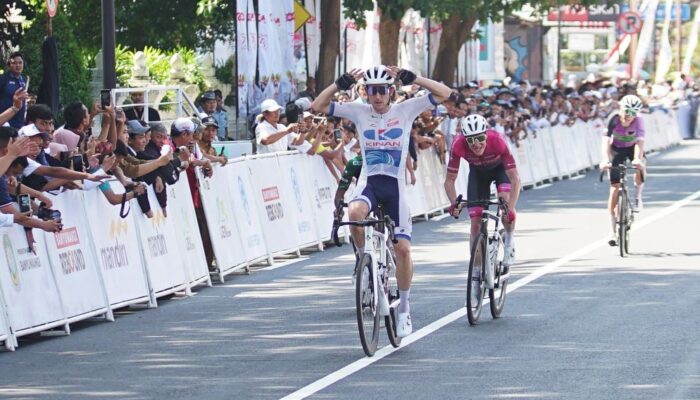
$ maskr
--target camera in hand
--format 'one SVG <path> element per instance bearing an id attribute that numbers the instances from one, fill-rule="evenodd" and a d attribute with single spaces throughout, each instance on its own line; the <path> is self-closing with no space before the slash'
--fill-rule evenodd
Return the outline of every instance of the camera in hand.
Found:
<path id="1" fill-rule="evenodd" d="M 101 106 L 103 109 L 107 107 L 111 104 L 111 94 L 109 89 L 103 89 L 100 94 L 100 98 Z"/>
<path id="2" fill-rule="evenodd" d="M 49 220 L 57 221 L 61 220 L 61 213 L 59 210 L 55 210 L 48 208 L 43 202 L 39 208 L 36 216 L 40 219 L 48 221 Z"/>
<path id="3" fill-rule="evenodd" d="M 31 200 L 29 195 L 27 194 L 19 194 L 17 200 L 18 200 L 19 208 L 20 213 L 26 213 L 31 211 Z"/>

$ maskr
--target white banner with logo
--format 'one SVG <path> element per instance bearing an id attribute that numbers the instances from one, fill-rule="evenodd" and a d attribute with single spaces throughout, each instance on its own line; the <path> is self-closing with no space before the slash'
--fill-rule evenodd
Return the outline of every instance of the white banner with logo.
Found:
<path id="1" fill-rule="evenodd" d="M 8 318 L 8 313 L 7 306 L 5 303 L 2 287 L 0 284 L 0 342 L 3 342 L 6 349 L 12 351 L 15 349 L 15 339 L 11 332 L 9 323 Z"/>
<path id="2" fill-rule="evenodd" d="M 234 216 L 234 220 L 239 228 L 240 238 L 242 246 L 245 250 L 246 261 L 253 262 L 267 258 L 268 252 L 264 238 L 260 217 L 258 210 L 253 201 L 253 196 L 254 192 L 251 175 L 246 161 L 243 157 L 228 163 L 226 167 L 219 169 L 225 174 L 230 201 Z"/>
<path id="3" fill-rule="evenodd" d="M 86 213 L 98 263 L 110 304 L 115 307 L 137 303 L 150 302 L 148 279 L 142 261 L 136 230 L 138 229 L 131 213 L 124 220 L 119 216 L 120 206 L 110 204 L 102 193 L 98 190 L 84 192 L 84 208 Z M 110 182 L 112 190 L 120 195 L 125 190 L 118 182 Z M 130 206 L 138 207 L 137 201 L 131 201 Z"/>
<path id="4" fill-rule="evenodd" d="M 431 157 L 436 157 L 432 149 L 423 150 L 417 149 L 418 157 L 417 169 L 416 174 L 421 175 L 421 186 L 427 207 L 426 211 L 430 212 L 440 208 L 442 203 L 440 193 L 444 191 L 443 186 L 444 179 L 440 183 L 438 176 L 438 172 L 434 163 L 431 162 Z"/>
<path id="5" fill-rule="evenodd" d="M 313 203 L 312 212 L 315 216 L 315 220 L 320 241 L 321 240 L 328 240 L 332 229 L 334 205 L 333 201 L 338 186 L 334 178 L 329 170 L 326 166 L 321 157 L 303 155 L 301 158 L 305 165 L 304 171 L 307 179 L 310 185 L 310 195 Z"/>
<path id="6" fill-rule="evenodd" d="M 265 239 L 269 252 L 273 254 L 298 249 L 300 241 L 295 214 L 290 208 L 293 200 L 285 197 L 284 183 L 276 155 L 272 154 L 248 159 L 249 165 L 253 179 L 253 191 L 252 202 L 258 209 Z"/>
<path id="7" fill-rule="evenodd" d="M 28 245 L 24 228 L 15 224 L 13 228 L 0 228 L 0 281 L 9 317 L 9 323 L 16 336 L 27 334 L 65 324 L 66 320 L 61 301 L 45 248 L 43 231 L 34 228 L 33 232 L 35 243 L 33 252 Z"/>
<path id="8" fill-rule="evenodd" d="M 197 174 L 199 184 L 200 195 L 206 217 L 210 238 L 216 259 L 217 266 L 222 273 L 236 268 L 246 263 L 248 259 L 239 231 L 240 221 L 238 221 L 229 195 L 231 183 L 224 170 L 232 167 L 228 165 L 223 168 L 215 165 L 212 178 L 204 178 L 198 169 Z"/>
<path id="9" fill-rule="evenodd" d="M 281 198 L 284 204 L 285 209 L 290 211 L 290 216 L 298 235 L 297 247 L 305 247 L 318 242 L 317 226 L 314 216 L 316 207 L 312 207 L 312 197 L 313 193 L 308 177 L 311 172 L 304 162 L 303 158 L 312 156 L 290 153 L 278 154 L 277 159 L 279 166 L 280 181 L 283 194 Z"/>
<path id="10" fill-rule="evenodd" d="M 175 236 L 180 254 L 180 261 L 188 279 L 188 283 L 192 286 L 201 283 L 205 283 L 211 286 L 211 281 L 207 265 L 201 237 L 192 200 L 189 183 L 185 174 L 181 174 L 180 178 L 176 184 L 168 186 L 168 215 L 171 217 L 176 234 Z"/>
<path id="11" fill-rule="evenodd" d="M 53 203 L 52 209 L 60 210 L 63 227 L 62 231 L 54 233 L 44 233 L 50 262 L 53 269 L 56 282 L 66 316 L 71 322 L 77 320 L 88 318 L 95 315 L 107 313 L 109 305 L 102 277 L 97 263 L 86 217 L 83 208 L 74 205 L 84 204 L 82 191 L 72 190 L 61 193 L 57 196 L 50 196 Z"/>
<path id="12" fill-rule="evenodd" d="M 138 204 L 134 202 L 131 212 L 137 222 L 139 240 L 143 258 L 153 292 L 158 297 L 188 288 L 189 281 L 182 264 L 180 251 L 176 237 L 178 233 L 173 220 L 176 216 L 167 215 L 161 208 L 158 202 L 152 185 L 148 185 L 148 197 L 154 217 L 150 218 L 143 214 Z"/>

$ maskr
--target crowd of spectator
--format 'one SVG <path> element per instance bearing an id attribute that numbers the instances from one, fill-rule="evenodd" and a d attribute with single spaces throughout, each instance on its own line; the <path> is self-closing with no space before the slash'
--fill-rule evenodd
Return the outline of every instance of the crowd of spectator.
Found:
<path id="1" fill-rule="evenodd" d="M 411 133 L 409 179 L 415 182 L 414 171 L 417 167 L 417 150 L 432 150 L 444 164 L 453 136 L 458 133 L 460 117 L 476 113 L 485 116 L 495 130 L 508 137 L 515 146 L 530 135 L 535 138 L 539 129 L 559 125 L 572 126 L 578 122 L 592 123 L 601 129 L 605 128 L 607 119 L 618 109 L 617 100 L 628 94 L 639 95 L 649 107 L 662 102 L 667 103 L 687 98 L 690 93 L 698 94 L 698 87 L 683 76 L 656 86 L 647 82 L 617 81 L 592 77 L 578 84 L 571 81 L 567 83 L 510 82 L 508 78 L 502 82 L 486 86 L 474 81 L 453 89 L 453 94 L 447 101 L 433 110 L 422 113 L 413 123 Z M 296 149 L 305 153 L 320 155 L 337 181 L 345 164 L 359 152 L 357 133 L 352 123 L 343 119 L 336 119 L 311 113 L 310 105 L 315 96 L 315 81 L 310 77 L 306 88 L 294 102 L 283 107 L 272 98 L 262 102 L 261 111 L 252 124 L 258 154 Z M 336 92 L 334 102 L 367 102 L 367 93 L 361 80 L 352 90 Z M 401 86 L 396 84 L 394 101 L 399 102 L 412 97 L 426 94 L 417 86 Z"/>
<path id="2" fill-rule="evenodd" d="M 57 117 L 48 106 L 31 102 L 27 93 L 27 79 L 23 74 L 23 55 L 14 52 L 10 57 L 5 74 L 0 79 L 0 153 L 0 226 L 11 226 L 16 223 L 26 227 L 28 246 L 33 247 L 32 227 L 54 232 L 62 230 L 61 210 L 55 210 L 47 192 L 56 193 L 65 190 L 100 190 L 109 203 L 122 206 L 119 212 L 122 218 L 128 216 L 130 200 L 134 199 L 147 218 L 155 216 L 146 189 L 151 187 L 164 216 L 167 217 L 167 185 L 175 184 L 184 173 L 190 184 L 193 202 L 202 233 L 208 265 L 213 268 L 213 253 L 207 230 L 194 167 L 200 167 L 204 176 L 209 178 L 213 173 L 212 163 L 227 164 L 227 158 L 217 154 L 212 145 L 217 140 L 227 136 L 227 120 L 221 105 L 221 92 L 207 91 L 202 97 L 202 112 L 194 118 L 178 118 L 168 127 L 160 122 L 161 118 L 157 110 L 144 104 L 143 92 L 132 92 L 122 108 L 99 100 L 90 105 L 77 102 L 66 105 L 61 112 L 62 126 L 55 128 Z"/>

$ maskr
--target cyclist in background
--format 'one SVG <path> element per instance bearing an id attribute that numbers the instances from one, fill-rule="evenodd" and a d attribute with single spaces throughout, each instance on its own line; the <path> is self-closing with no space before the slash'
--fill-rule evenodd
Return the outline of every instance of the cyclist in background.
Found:
<path id="1" fill-rule="evenodd" d="M 636 210 L 640 212 L 643 207 L 642 198 L 642 191 L 644 184 L 644 143 L 645 131 L 642 119 L 638 115 L 643 106 L 641 99 L 634 95 L 626 95 L 620 101 L 620 112 L 609 121 L 607 135 L 603 138 L 602 149 L 602 161 L 600 165 L 601 170 L 621 166 L 628 158 L 637 170 L 635 176 L 635 200 L 633 204 Z M 620 171 L 616 168 L 612 168 L 610 172 L 610 189 L 608 201 L 608 209 L 610 214 L 611 234 L 608 242 L 611 247 L 617 245 L 616 227 L 617 221 L 616 211 L 620 186 Z"/>
<path id="2" fill-rule="evenodd" d="M 336 81 L 319 94 L 312 104 L 314 110 L 336 117 L 345 118 L 355 123 L 363 157 L 362 168 L 353 199 L 349 206 L 349 215 L 352 220 L 362 220 L 381 202 L 387 213 L 396 223 L 395 236 L 398 242 L 395 246 L 397 261 L 397 280 L 400 297 L 398 312 L 397 335 L 403 338 L 412 332 L 409 300 L 413 269 L 410 247 L 412 222 L 405 189 L 406 185 L 404 176 L 412 123 L 420 113 L 435 107 L 449 96 L 452 91 L 444 84 L 419 76 L 410 71 L 393 66 L 386 67 L 380 64 L 363 72 L 357 68 L 339 77 Z M 362 76 L 368 96 L 368 103 L 331 103 L 334 93 L 340 90 L 349 90 Z M 429 94 L 396 103 L 392 102 L 395 79 L 399 79 L 403 85 L 417 84 L 428 90 Z M 352 226 L 351 233 L 359 252 L 364 248 L 364 228 Z M 381 315 L 389 315 L 388 299 L 380 292 L 379 307 Z"/>
<path id="3" fill-rule="evenodd" d="M 444 185 L 450 204 L 449 213 L 457 219 L 462 209 L 455 204 L 457 196 L 455 185 L 462 157 L 469 163 L 469 172 L 467 202 L 468 210 L 471 223 L 470 244 L 470 249 L 479 234 L 483 210 L 491 195 L 490 187 L 492 182 L 496 183 L 498 196 L 504 199 L 509 207 L 509 214 L 503 216 L 504 228 L 504 246 L 505 253 L 503 262 L 504 268 L 503 274 L 507 274 L 515 259 L 514 231 L 516 216 L 516 206 L 519 196 L 521 184 L 514 158 L 502 136 L 496 131 L 489 128 L 489 123 L 482 115 L 473 114 L 463 118 L 460 122 L 460 130 L 463 135 L 457 135 L 452 144 L 446 178 Z"/>

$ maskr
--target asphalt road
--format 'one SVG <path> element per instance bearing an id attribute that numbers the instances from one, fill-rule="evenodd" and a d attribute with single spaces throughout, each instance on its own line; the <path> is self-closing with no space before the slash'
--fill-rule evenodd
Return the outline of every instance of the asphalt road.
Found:
<path id="1" fill-rule="evenodd" d="M 231 276 L 224 285 L 199 289 L 194 297 L 160 301 L 159 307 L 118 313 L 116 322 L 86 322 L 73 325 L 71 336 L 22 338 L 18 351 L 0 353 L 0 397 L 30 399 L 276 399 L 280 398 L 349 399 L 700 399 L 699 289 L 700 251 L 697 232 L 700 225 L 700 143 L 691 141 L 650 158 L 644 211 L 637 215 L 631 246 L 632 255 L 624 259 L 604 242 L 609 229 L 605 206 L 607 183 L 599 183 L 597 170 L 587 176 L 524 192 L 518 208 L 517 257 L 503 318 L 492 320 L 486 308 L 480 325 L 470 328 L 464 314 L 468 224 L 450 219 L 414 223 L 414 259 L 417 267 L 411 294 L 414 331 L 399 349 L 383 348 L 372 359 L 364 357 L 357 335 L 351 278 L 352 260 L 348 246 L 309 254 L 307 259 L 274 269 L 257 268 L 249 275 Z M 379 346 L 389 345 L 383 330 Z"/>

